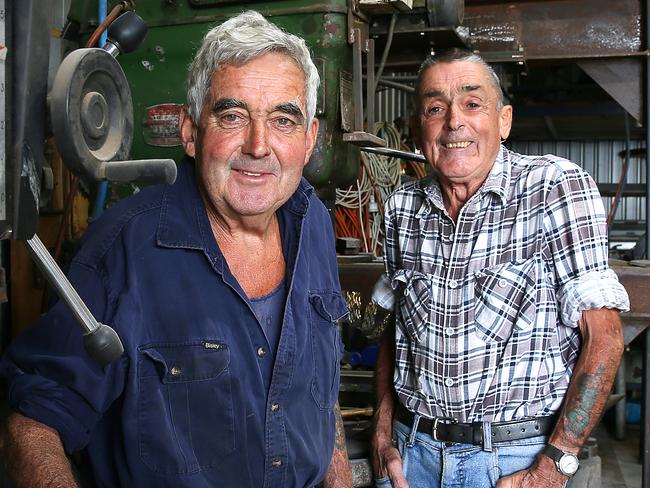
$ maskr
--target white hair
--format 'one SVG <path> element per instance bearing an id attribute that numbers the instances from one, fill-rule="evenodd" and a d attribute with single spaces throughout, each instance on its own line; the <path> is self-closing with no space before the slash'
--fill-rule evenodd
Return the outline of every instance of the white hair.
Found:
<path id="1" fill-rule="evenodd" d="M 450 63 L 462 61 L 475 63 L 483 66 L 488 74 L 488 79 L 495 90 L 497 95 L 497 102 L 496 109 L 499 110 L 504 106 L 504 96 L 499 77 L 491 66 L 479 55 L 473 52 L 459 48 L 455 48 L 432 55 L 426 58 L 419 68 L 416 85 L 416 94 L 419 94 L 419 87 L 423 73 L 429 68 L 437 64 Z M 419 105 L 419 95 L 415 95 L 417 99 Z"/>
<path id="2" fill-rule="evenodd" d="M 206 96 L 209 90 L 212 76 L 216 70 L 225 65 L 242 65 L 256 58 L 272 52 L 277 52 L 285 54 L 294 60 L 304 74 L 306 113 L 306 128 L 309 128 L 316 111 L 317 95 L 320 78 L 304 39 L 284 31 L 268 21 L 258 12 L 250 10 L 240 14 L 213 28 L 206 34 L 200 47 L 190 65 L 187 80 L 187 93 L 188 111 L 194 122 L 198 123 Z"/>

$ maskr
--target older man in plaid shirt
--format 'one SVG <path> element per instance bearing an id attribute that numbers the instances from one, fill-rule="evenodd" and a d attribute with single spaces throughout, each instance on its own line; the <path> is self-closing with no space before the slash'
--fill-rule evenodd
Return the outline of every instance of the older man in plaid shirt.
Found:
<path id="1" fill-rule="evenodd" d="M 403 186 L 386 202 L 385 272 L 373 295 L 379 306 L 396 312 L 396 329 L 387 333 L 381 347 L 376 373 L 378 402 L 374 446 L 377 487 L 563 487 L 579 467 L 577 455 L 601 415 L 623 351 L 623 339 L 619 311 L 628 310 L 628 296 L 609 266 L 604 208 L 593 180 L 579 166 L 556 156 L 524 156 L 508 150 L 500 142 L 509 135 L 513 107 L 505 105 L 497 75 L 478 55 L 455 49 L 429 58 L 421 66 L 416 89 L 418 120 L 415 140 L 433 169 L 432 177 Z"/>

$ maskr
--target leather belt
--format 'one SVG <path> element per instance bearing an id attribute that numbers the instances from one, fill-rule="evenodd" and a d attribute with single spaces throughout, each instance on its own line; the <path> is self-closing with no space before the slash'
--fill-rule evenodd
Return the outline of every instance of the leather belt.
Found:
<path id="1" fill-rule="evenodd" d="M 433 439 L 438 441 L 478 445 L 483 445 L 483 426 L 482 422 L 470 423 L 458 423 L 455 419 L 446 417 L 436 417 L 432 419 L 420 416 L 417 431 L 431 435 Z M 496 422 L 491 424 L 492 443 L 517 440 L 544 435 L 549 435 L 554 427 L 557 419 L 556 415 L 541 417 L 532 417 L 525 419 L 506 422 Z M 413 424 L 415 415 L 400 404 L 397 409 L 395 418 L 410 428 Z"/>

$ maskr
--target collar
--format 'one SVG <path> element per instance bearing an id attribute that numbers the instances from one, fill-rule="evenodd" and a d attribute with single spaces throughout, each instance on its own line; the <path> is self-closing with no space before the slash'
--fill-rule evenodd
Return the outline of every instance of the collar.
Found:
<path id="1" fill-rule="evenodd" d="M 211 258 L 221 261 L 223 259 L 212 232 L 204 202 L 200 197 L 193 159 L 185 157 L 178 166 L 178 176 L 174 184 L 164 189 L 162 200 L 160 218 L 156 236 L 158 245 L 162 247 L 202 250 Z M 309 205 L 309 201 L 314 189 L 303 176 L 296 190 L 289 199 L 278 211 L 283 213 L 287 218 L 302 218 L 307 212 Z"/>
<path id="2" fill-rule="evenodd" d="M 490 171 L 485 181 L 478 191 L 482 195 L 489 193 L 495 193 L 504 205 L 506 201 L 511 175 L 510 152 L 502 145 L 500 145 L 500 150 Z M 421 217 L 428 213 L 432 205 L 443 211 L 445 210 L 439 181 L 435 175 L 422 179 L 418 184 L 419 190 L 423 193 L 424 199 L 424 203 L 418 212 L 416 216 Z"/>
<path id="3" fill-rule="evenodd" d="M 501 200 L 502 204 L 506 203 L 507 196 L 511 177 L 511 173 L 510 152 L 501 143 L 499 152 L 491 170 L 479 191 L 482 195 L 491 192 L 497 195 Z"/>

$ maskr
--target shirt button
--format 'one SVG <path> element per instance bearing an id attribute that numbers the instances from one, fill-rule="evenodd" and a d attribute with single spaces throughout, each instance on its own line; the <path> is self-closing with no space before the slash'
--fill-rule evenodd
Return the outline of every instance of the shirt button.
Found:
<path id="1" fill-rule="evenodd" d="M 454 329 L 450 327 L 449 327 L 445 329 L 445 334 L 448 336 L 452 336 L 454 333 Z"/>
<path id="2" fill-rule="evenodd" d="M 449 283 L 448 282 L 450 288 L 454 289 L 458 287 L 458 282 L 455 280 L 450 280 Z"/>
<path id="3" fill-rule="evenodd" d="M 445 385 L 448 387 L 450 387 L 454 385 L 454 380 L 451 378 L 447 378 L 445 381 Z"/>
<path id="4" fill-rule="evenodd" d="M 499 287 L 504 288 L 507 286 L 507 282 L 506 280 L 502 278 L 503 279 L 499 279 L 498 284 Z"/>
<path id="5" fill-rule="evenodd" d="M 271 411 L 274 412 L 278 411 L 279 409 L 279 404 L 275 403 L 271 405 Z"/>
<path id="6" fill-rule="evenodd" d="M 176 376 L 180 375 L 182 371 L 180 367 L 175 366 L 170 369 L 170 372 L 172 376 Z"/>
<path id="7" fill-rule="evenodd" d="M 260 346 L 257 350 L 257 354 L 259 357 L 263 357 L 266 353 L 266 352 L 265 348 Z"/>
<path id="8" fill-rule="evenodd" d="M 282 464 L 282 460 L 278 459 L 272 461 L 272 465 L 275 467 L 280 467 Z"/>

